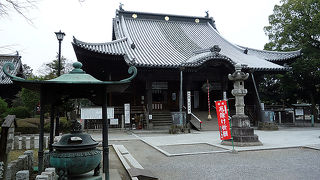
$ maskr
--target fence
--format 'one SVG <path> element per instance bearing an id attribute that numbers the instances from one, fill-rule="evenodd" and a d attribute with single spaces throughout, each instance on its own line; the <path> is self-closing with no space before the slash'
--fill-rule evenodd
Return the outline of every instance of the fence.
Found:
<path id="1" fill-rule="evenodd" d="M 27 136 L 15 136 L 12 143 L 12 150 L 17 150 L 21 149 L 23 150 L 34 149 L 38 149 L 39 147 L 39 136 L 37 135 L 31 135 Z M 49 143 L 49 138 L 48 136 L 44 136 L 44 144 L 43 142 L 44 148 L 46 148 L 47 150 Z"/>

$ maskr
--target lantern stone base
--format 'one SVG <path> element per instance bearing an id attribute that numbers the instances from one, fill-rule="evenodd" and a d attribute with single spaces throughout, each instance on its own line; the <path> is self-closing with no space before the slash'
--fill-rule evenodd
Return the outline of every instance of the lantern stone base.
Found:
<path id="1" fill-rule="evenodd" d="M 232 123 L 232 135 L 234 143 L 234 146 L 258 146 L 263 144 L 259 141 L 259 140 L 258 136 L 254 134 L 254 129 L 250 127 L 250 121 L 247 115 L 235 115 L 233 117 L 232 115 L 232 120 L 231 125 Z M 227 145 L 232 145 L 232 141 L 230 140 L 226 140 L 228 141 L 224 141 L 220 144 Z"/>
<path id="2" fill-rule="evenodd" d="M 239 147 L 255 146 L 259 146 L 264 145 L 259 141 L 257 142 L 234 142 L 233 145 Z M 221 144 L 223 145 L 232 146 L 232 141 L 230 140 L 224 140 L 226 141 L 222 141 Z"/>

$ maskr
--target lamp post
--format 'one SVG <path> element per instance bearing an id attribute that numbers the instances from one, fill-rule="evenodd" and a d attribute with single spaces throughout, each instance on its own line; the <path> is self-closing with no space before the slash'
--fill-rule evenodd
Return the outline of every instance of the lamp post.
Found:
<path id="1" fill-rule="evenodd" d="M 65 33 L 60 30 L 59 32 L 55 32 L 57 38 L 59 42 L 59 47 L 58 62 L 58 71 L 57 76 L 60 76 L 61 68 L 61 43 L 65 35 Z"/>
<path id="2" fill-rule="evenodd" d="M 58 60 L 58 69 L 57 76 L 59 77 L 61 74 L 61 43 L 65 35 L 65 33 L 60 30 L 59 32 L 55 32 L 57 39 L 59 43 L 59 47 Z M 56 121 L 55 135 L 58 136 L 59 136 L 59 108 L 57 108 Z"/>

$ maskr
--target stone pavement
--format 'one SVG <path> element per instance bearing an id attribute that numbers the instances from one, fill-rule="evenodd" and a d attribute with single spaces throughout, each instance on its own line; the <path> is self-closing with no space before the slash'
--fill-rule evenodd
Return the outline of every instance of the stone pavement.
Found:
<path id="1" fill-rule="evenodd" d="M 320 141 L 320 128 L 314 128 L 282 127 L 277 131 L 268 131 L 254 130 L 263 144 L 262 146 L 240 147 L 235 147 L 235 151 L 242 152 L 237 154 L 232 153 L 232 146 L 221 145 L 218 131 L 193 131 L 188 134 L 168 134 L 168 131 L 127 130 L 109 129 L 109 144 L 115 146 L 127 148 L 122 153 L 118 153 L 118 157 L 122 159 L 122 163 L 131 177 L 138 177 L 132 175 L 132 168 L 139 170 L 137 174 L 148 172 L 161 179 L 200 179 L 211 179 L 215 176 L 215 179 L 238 179 L 238 175 L 242 179 L 272 179 L 277 176 L 280 179 L 300 179 L 303 177 L 309 179 L 318 179 L 319 175 L 317 168 L 319 167 Z M 91 132 L 92 137 L 98 141 L 102 140 L 101 132 Z M 266 171 L 263 167 L 273 170 L 262 177 L 260 174 Z M 223 173 L 226 167 L 230 171 Z M 271 151 L 262 151 L 267 149 Z"/>
<path id="2" fill-rule="evenodd" d="M 222 152 L 228 150 L 232 150 L 232 146 L 221 145 L 221 141 L 219 137 L 219 131 L 206 131 L 202 132 L 196 131 L 192 131 L 192 133 L 186 134 L 169 134 L 164 131 L 144 131 L 138 130 L 124 131 L 112 129 L 109 132 L 109 141 L 123 141 L 139 139 L 151 146 L 162 152 L 160 146 L 180 145 L 201 144 L 206 144 L 220 148 L 222 149 L 217 151 Z M 275 149 L 281 148 L 304 147 L 308 147 L 318 149 L 320 150 L 320 128 L 298 128 L 281 128 L 277 131 L 269 131 L 255 130 L 255 134 L 258 134 L 260 141 L 264 144 L 261 146 L 235 147 L 235 150 L 240 151 L 256 150 Z M 98 141 L 102 141 L 101 132 L 96 132 L 94 133 L 90 133 L 94 139 Z M 170 153 L 161 152 L 170 156 Z M 192 153 L 197 155 L 197 152 Z M 199 154 L 200 153 L 204 153 L 202 150 Z"/>

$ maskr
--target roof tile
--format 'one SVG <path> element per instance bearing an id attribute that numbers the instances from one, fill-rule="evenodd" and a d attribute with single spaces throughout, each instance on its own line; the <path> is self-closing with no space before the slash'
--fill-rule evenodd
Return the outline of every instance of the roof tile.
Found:
<path id="1" fill-rule="evenodd" d="M 220 57 L 224 57 L 234 64 L 238 63 L 247 65 L 248 69 L 263 70 L 285 70 L 285 67 L 275 64 L 269 61 L 280 61 L 285 59 L 289 59 L 297 57 L 301 55 L 299 51 L 289 52 L 284 53 L 280 52 L 273 52 L 253 49 L 249 49 L 247 54 L 244 53 L 244 48 L 231 43 L 221 36 L 214 26 L 214 21 L 209 18 L 203 18 L 197 23 L 194 19 L 200 17 L 174 16 L 170 15 L 170 20 L 167 21 L 162 18 L 163 14 L 153 14 L 134 12 L 138 18 L 132 18 L 131 12 L 123 11 L 118 11 L 117 17 L 114 18 L 114 32 L 116 40 L 106 43 L 86 43 L 75 39 L 74 44 L 89 50 L 102 53 L 114 55 L 128 55 L 127 63 L 133 63 L 138 66 L 155 67 L 178 67 L 182 65 L 197 66 L 206 61 L 210 60 L 210 55 L 206 51 L 215 45 L 217 45 L 221 48 Z M 134 48 L 131 47 L 134 43 Z"/>

